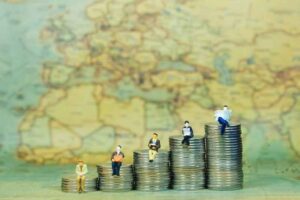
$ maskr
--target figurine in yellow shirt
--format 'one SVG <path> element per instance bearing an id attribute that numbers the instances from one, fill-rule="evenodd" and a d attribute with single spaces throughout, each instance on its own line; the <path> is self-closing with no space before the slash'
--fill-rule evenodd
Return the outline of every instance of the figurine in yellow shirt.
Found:
<path id="1" fill-rule="evenodd" d="M 77 165 L 76 166 L 77 182 L 77 190 L 79 193 L 84 192 L 85 192 L 85 182 L 86 178 L 85 176 L 88 172 L 87 165 L 81 160 L 79 160 Z"/>

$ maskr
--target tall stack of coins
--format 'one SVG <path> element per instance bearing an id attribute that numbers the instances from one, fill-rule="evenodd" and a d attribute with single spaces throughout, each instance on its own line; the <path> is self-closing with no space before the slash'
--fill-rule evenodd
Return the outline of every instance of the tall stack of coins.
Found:
<path id="1" fill-rule="evenodd" d="M 222 136 L 220 133 L 221 126 L 217 124 L 211 123 L 205 125 L 206 148 L 207 154 L 207 170 L 208 176 L 207 185 L 208 189 L 219 190 L 229 190 L 242 189 L 243 185 L 242 155 L 241 124 L 230 124 L 230 126 L 226 128 L 225 132 Z"/>
<path id="2" fill-rule="evenodd" d="M 62 191 L 65 192 L 78 192 L 77 178 L 76 175 L 71 176 L 70 174 L 70 176 L 66 176 L 62 178 L 61 187 Z M 97 178 L 90 178 L 87 176 L 86 175 L 85 182 L 85 192 L 96 191 L 97 189 Z"/>
<path id="3" fill-rule="evenodd" d="M 188 146 L 182 145 L 181 141 L 184 139 L 180 136 L 173 136 L 169 138 L 169 142 L 171 153 L 170 159 L 171 161 L 172 181 L 172 185 L 173 189 L 180 190 L 194 190 L 203 189 L 205 186 L 205 157 L 204 138 L 197 137 L 197 136 L 190 139 L 190 145 Z"/>
<path id="4" fill-rule="evenodd" d="M 134 170 L 136 182 L 135 180 L 135 186 L 136 190 L 145 191 L 158 191 L 165 190 L 169 188 L 170 181 L 169 162 L 169 152 L 164 150 L 159 150 L 153 162 L 149 162 L 149 157 L 148 150 L 139 150 L 134 152 Z"/>
<path id="5" fill-rule="evenodd" d="M 129 191 L 133 189 L 133 174 L 132 165 L 128 165 L 122 164 L 120 171 L 120 176 L 112 176 L 112 165 L 110 164 L 104 164 L 100 165 L 97 165 L 97 169 L 99 177 L 100 183 L 100 189 L 101 191 L 114 192 L 120 192 Z"/>

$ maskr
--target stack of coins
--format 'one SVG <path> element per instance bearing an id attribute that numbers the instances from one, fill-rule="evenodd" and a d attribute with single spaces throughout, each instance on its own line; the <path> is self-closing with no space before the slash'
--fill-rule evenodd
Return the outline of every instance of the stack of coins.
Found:
<path id="1" fill-rule="evenodd" d="M 230 124 L 230 126 L 226 128 L 225 132 L 222 136 L 220 131 L 221 127 L 220 125 L 211 123 L 205 125 L 207 160 L 208 165 L 207 170 L 208 175 L 207 186 L 209 189 L 218 190 L 229 190 L 242 189 L 243 185 L 242 155 L 241 124 Z"/>
<path id="2" fill-rule="evenodd" d="M 134 162 L 135 184 L 135 189 L 142 191 L 160 191 L 169 189 L 170 182 L 169 161 L 169 152 L 164 150 L 159 150 L 153 162 L 149 162 L 149 150 L 139 150 L 134 152 Z"/>
<path id="3" fill-rule="evenodd" d="M 103 164 L 101 165 L 97 165 L 97 169 L 99 177 L 100 183 L 100 189 L 101 191 L 114 192 L 122 192 L 129 191 L 133 189 L 133 174 L 132 165 L 128 165 L 122 164 L 121 168 L 120 169 L 120 176 L 112 176 L 112 165 L 110 164 Z"/>
<path id="4" fill-rule="evenodd" d="M 176 190 L 194 190 L 203 189 L 205 186 L 205 157 L 204 138 L 196 137 L 190 138 L 190 146 L 182 145 L 182 141 L 183 137 L 179 136 L 173 136 L 169 138 L 169 143 L 171 152 L 170 161 L 171 159 L 172 182 L 172 188 Z"/>
<path id="5" fill-rule="evenodd" d="M 71 176 L 66 176 L 62 178 L 61 188 L 63 192 L 79 192 L 78 189 L 77 177 L 73 175 L 74 176 L 70 175 Z M 90 178 L 86 176 L 85 179 L 85 190 L 84 192 L 96 191 L 97 189 L 98 182 L 97 178 Z"/>

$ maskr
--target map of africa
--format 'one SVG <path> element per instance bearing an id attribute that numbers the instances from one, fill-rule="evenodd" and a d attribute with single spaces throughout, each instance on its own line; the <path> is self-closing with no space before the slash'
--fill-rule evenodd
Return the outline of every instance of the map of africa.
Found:
<path id="1" fill-rule="evenodd" d="M 6 83 L 20 88 L 15 96 L 20 99 L 35 94 L 36 100 L 27 99 L 29 106 L 10 99 L 7 94 L 2 97 L 1 102 L 12 103 L 10 112 L 20 113 L 15 128 L 18 136 L 5 135 L 6 139 L 17 137 L 19 142 L 14 146 L 20 159 L 37 163 L 67 163 L 82 159 L 89 163 L 95 163 L 108 160 L 111 152 L 117 145 L 121 144 L 126 155 L 131 156 L 133 150 L 145 147 L 153 131 L 158 133 L 164 149 L 168 149 L 168 136 L 179 134 L 184 121 L 189 119 L 196 135 L 204 135 L 204 123 L 214 121 L 213 111 L 227 104 L 233 111 L 233 120 L 241 123 L 243 127 L 243 141 L 245 161 L 252 162 L 264 159 L 291 159 L 300 157 L 300 129 L 298 124 L 300 117 L 300 52 L 299 1 L 293 0 L 283 5 L 280 0 L 241 1 L 155 0 L 101 0 L 80 2 L 68 1 L 49 1 L 48 10 L 42 10 L 26 18 L 33 26 L 26 26 L 26 32 L 19 33 L 32 53 L 39 56 L 38 67 L 27 67 L 12 61 L 17 67 L 19 77 L 11 78 L 8 67 L 0 73 L 5 76 Z M 23 11 L 26 7 L 39 6 L 29 1 L 7 1 L 7 9 L 17 8 Z M 7 27 L 22 26 L 22 19 L 11 20 L 6 23 Z M 35 83 L 31 87 L 21 88 L 27 82 Z M 24 60 L 30 60 L 24 53 Z M 6 112 L 1 112 L 3 119 Z M 6 56 L 4 45 L 2 50 Z M 6 63 L 1 59 L 2 66 Z"/>

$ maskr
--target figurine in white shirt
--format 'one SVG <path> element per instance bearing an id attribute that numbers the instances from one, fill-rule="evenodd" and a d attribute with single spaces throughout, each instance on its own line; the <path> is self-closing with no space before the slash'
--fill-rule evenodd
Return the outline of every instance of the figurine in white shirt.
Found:
<path id="1" fill-rule="evenodd" d="M 229 123 L 231 117 L 232 111 L 228 109 L 228 106 L 226 105 L 224 105 L 223 110 L 216 110 L 215 113 L 215 117 L 216 121 L 220 123 L 222 125 L 221 128 L 221 134 L 222 136 L 225 132 L 226 127 L 229 127 L 230 126 Z"/>
<path id="2" fill-rule="evenodd" d="M 186 146 L 189 146 L 190 144 L 190 139 L 193 138 L 194 134 L 193 135 L 193 130 L 189 123 L 189 121 L 185 121 L 184 123 L 184 127 L 182 129 L 182 133 L 183 137 L 182 144 Z"/>

